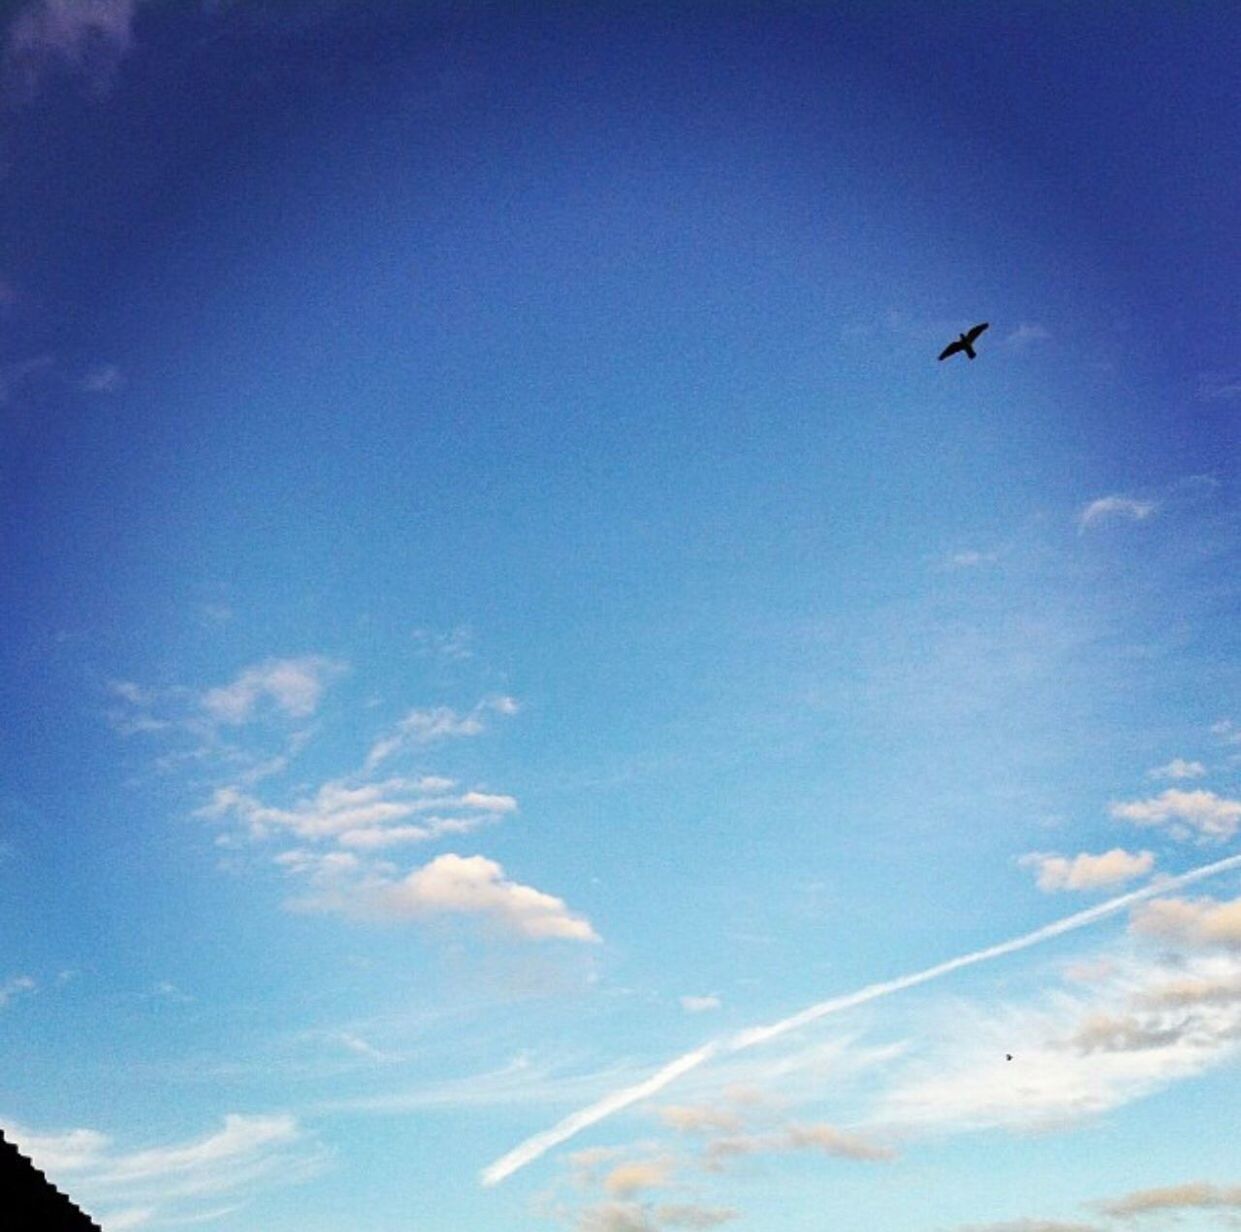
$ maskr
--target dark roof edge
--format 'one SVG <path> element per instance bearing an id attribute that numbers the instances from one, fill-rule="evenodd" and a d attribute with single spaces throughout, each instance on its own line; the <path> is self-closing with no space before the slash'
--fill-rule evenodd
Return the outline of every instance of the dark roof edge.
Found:
<path id="1" fill-rule="evenodd" d="M 25 1155 L 19 1150 L 18 1146 L 6 1138 L 2 1129 L 0 1129 L 0 1161 L 6 1155 L 10 1156 L 10 1166 L 28 1171 L 34 1178 L 60 1199 L 67 1209 L 67 1213 L 74 1214 L 81 1218 L 83 1231 L 90 1229 L 102 1232 L 100 1226 L 67 1195 L 48 1179 L 46 1175 Z"/>

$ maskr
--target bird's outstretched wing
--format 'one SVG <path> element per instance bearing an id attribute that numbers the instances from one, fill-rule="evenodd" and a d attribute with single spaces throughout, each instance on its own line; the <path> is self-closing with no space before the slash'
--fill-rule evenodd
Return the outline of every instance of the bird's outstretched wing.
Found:
<path id="1" fill-rule="evenodd" d="M 989 322 L 983 322 L 973 327 L 967 334 L 967 340 L 971 345 L 989 326 Z"/>
<path id="2" fill-rule="evenodd" d="M 938 357 L 941 361 L 965 349 L 963 345 L 959 340 L 948 345 Z"/>

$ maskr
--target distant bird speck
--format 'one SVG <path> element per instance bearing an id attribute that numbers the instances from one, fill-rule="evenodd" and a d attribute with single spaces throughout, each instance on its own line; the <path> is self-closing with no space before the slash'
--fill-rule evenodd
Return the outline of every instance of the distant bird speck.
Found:
<path id="1" fill-rule="evenodd" d="M 972 345 L 976 340 L 989 326 L 989 322 L 984 322 L 975 326 L 966 333 L 962 333 L 957 340 L 947 346 L 938 357 L 941 361 L 959 352 L 964 352 L 971 361 L 977 357 Z"/>
<path id="2" fill-rule="evenodd" d="M 1012 1062 L 1013 1058 L 1012 1054 L 1006 1054 L 1006 1061 Z"/>

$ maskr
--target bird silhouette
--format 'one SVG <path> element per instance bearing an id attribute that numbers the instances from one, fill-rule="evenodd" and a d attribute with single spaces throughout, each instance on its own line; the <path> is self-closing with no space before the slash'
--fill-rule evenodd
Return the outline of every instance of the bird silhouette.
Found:
<path id="1" fill-rule="evenodd" d="M 1006 1060 L 1012 1062 L 1013 1058 L 1012 1054 L 1006 1054 Z"/>
<path id="2" fill-rule="evenodd" d="M 966 333 L 962 333 L 957 340 L 948 345 L 938 357 L 941 361 L 959 352 L 964 352 L 971 361 L 977 357 L 972 345 L 976 340 L 989 326 L 989 322 L 984 322 L 975 326 Z"/>

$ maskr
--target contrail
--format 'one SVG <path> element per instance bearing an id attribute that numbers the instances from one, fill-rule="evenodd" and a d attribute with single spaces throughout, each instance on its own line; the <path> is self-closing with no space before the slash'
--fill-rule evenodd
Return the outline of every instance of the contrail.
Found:
<path id="1" fill-rule="evenodd" d="M 738 1052 L 768 1041 L 824 1017 L 939 978 L 959 969 L 1011 954 L 1088 925 L 1137 903 L 1181 888 L 1231 869 L 1241 869 L 1241 853 L 1166 879 L 1162 879 L 1009 940 L 889 981 L 870 984 L 856 991 L 818 1003 L 773 1024 L 745 1029 L 725 1041 L 713 1041 L 672 1061 L 643 1082 L 624 1088 L 569 1116 L 548 1129 L 529 1138 L 482 1170 L 479 1177 L 484 1186 L 493 1186 L 554 1147 L 614 1113 L 658 1092 L 676 1079 L 717 1055 Z"/>
<path id="2" fill-rule="evenodd" d="M 483 1170 L 480 1176 L 484 1186 L 494 1185 L 550 1149 L 611 1114 L 655 1093 L 683 1074 L 696 1067 L 719 1051 L 718 1043 L 710 1043 L 680 1057 L 666 1065 L 645 1081 L 617 1091 L 594 1104 L 567 1117 L 549 1129 L 531 1137 Z"/>

